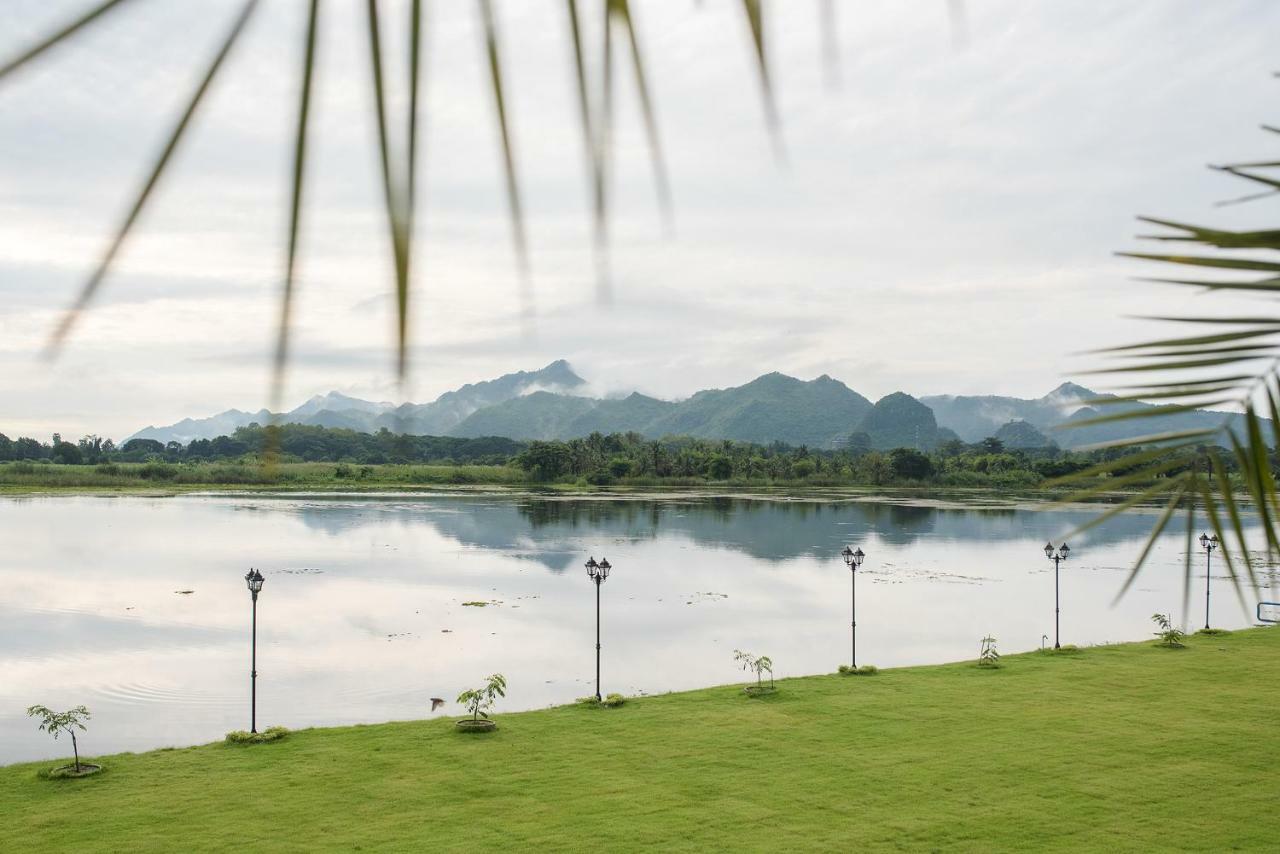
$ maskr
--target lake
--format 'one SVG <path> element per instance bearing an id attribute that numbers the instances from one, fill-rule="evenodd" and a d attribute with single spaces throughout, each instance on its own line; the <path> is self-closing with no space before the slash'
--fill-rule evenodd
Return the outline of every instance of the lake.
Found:
<path id="1" fill-rule="evenodd" d="M 735 648 L 771 655 L 779 677 L 828 672 L 850 659 L 850 574 L 838 554 L 849 543 L 868 555 L 857 577 L 858 663 L 883 667 L 976 658 L 981 637 L 992 633 L 1005 654 L 1054 642 L 1054 576 L 1042 549 L 1099 512 L 1088 508 L 933 506 L 913 501 L 650 496 L 582 497 L 471 494 L 352 496 L 218 494 L 169 497 L 10 497 L 0 503 L 0 763 L 70 754 L 36 729 L 23 710 L 35 702 L 59 708 L 85 703 L 94 714 L 81 748 L 91 754 L 206 742 L 248 725 L 250 599 L 242 576 L 253 565 L 267 576 L 258 607 L 258 722 L 293 728 L 428 717 L 431 696 L 449 701 L 436 715 L 458 716 L 457 693 L 496 671 L 507 675 L 509 690 L 497 713 L 564 703 L 594 693 L 595 590 L 582 566 L 588 556 L 607 557 L 615 568 L 602 591 L 603 692 L 649 694 L 745 680 L 732 661 Z M 1155 518 L 1153 511 L 1124 514 L 1071 540 L 1072 556 L 1061 570 L 1061 642 L 1081 645 L 1149 638 L 1156 610 L 1184 619 L 1182 531 L 1161 538 L 1148 566 L 1122 600 L 1113 602 Z M 1252 624 L 1255 591 L 1242 609 L 1215 552 L 1213 624 L 1230 629 Z M 1204 555 L 1196 549 L 1187 629 L 1204 624 Z M 1277 599 L 1275 574 L 1266 577 L 1262 599 Z"/>

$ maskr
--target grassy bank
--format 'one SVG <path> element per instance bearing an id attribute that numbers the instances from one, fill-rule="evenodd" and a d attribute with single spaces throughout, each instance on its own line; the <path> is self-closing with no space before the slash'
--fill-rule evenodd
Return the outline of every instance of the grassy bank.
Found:
<path id="1" fill-rule="evenodd" d="M 617 710 L 569 707 L 499 716 L 500 730 L 488 736 L 458 736 L 446 720 L 302 731 L 279 743 L 246 747 L 215 745 L 104 758 L 105 773 L 79 781 L 49 781 L 36 776 L 48 763 L 0 767 L 0 851 L 390 850 L 853 850 L 1276 850 L 1274 813 L 1280 750 L 1273 723 L 1280 698 L 1280 632 L 1267 629 L 1189 640 L 1186 650 L 1170 651 L 1146 643 L 1093 648 L 1075 654 L 1010 656 L 993 672 L 967 664 L 889 670 L 872 677 L 819 676 L 784 680 L 774 698 L 748 699 L 734 686 L 632 700 Z"/>
<path id="2" fill-rule="evenodd" d="M 10 463 L 0 465 L 0 493 L 65 492 L 178 492 L 228 488 L 258 490 L 336 490 L 363 491 L 478 485 L 516 486 L 528 484 L 528 475 L 522 469 L 506 466 L 470 465 L 388 465 L 368 466 L 328 463 L 285 463 L 271 466 L 237 463 L 113 463 L 96 466 L 82 466 Z"/>

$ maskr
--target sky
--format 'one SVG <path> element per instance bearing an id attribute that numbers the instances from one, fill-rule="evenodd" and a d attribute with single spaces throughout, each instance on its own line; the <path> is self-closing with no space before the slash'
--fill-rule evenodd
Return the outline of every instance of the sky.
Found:
<path id="1" fill-rule="evenodd" d="M 1152 337 L 1148 314 L 1230 315 L 1258 304 L 1134 280 L 1160 272 L 1114 252 L 1141 248 L 1139 214 L 1230 228 L 1268 226 L 1269 203 L 1215 207 L 1253 188 L 1205 168 L 1210 163 L 1274 157 L 1274 137 L 1259 131 L 1278 88 L 1271 35 L 1280 23 L 1280 5 L 1262 0 L 1088 2 L 836 0 L 835 28 L 825 27 L 819 0 L 766 3 L 766 38 L 780 124 L 771 138 L 742 5 L 731 0 L 634 0 L 636 22 L 672 192 L 671 216 L 661 211 L 628 55 L 619 53 L 610 240 L 611 300 L 598 297 L 588 177 L 564 5 L 556 0 L 495 0 L 507 100 L 530 249 L 530 277 L 522 284 L 505 196 L 501 150 L 476 3 L 428 2 L 422 168 L 411 320 L 412 366 L 402 385 L 395 370 L 393 282 L 380 187 L 363 3 L 324 2 L 294 328 L 284 407 L 331 390 L 371 399 L 427 401 L 456 386 L 566 358 L 598 393 L 643 392 L 670 399 L 779 371 L 805 379 L 828 373 L 873 400 L 891 392 L 1041 396 L 1068 378 L 1102 389 L 1090 350 Z M 239 5 L 231 0 L 195 4 L 136 0 L 0 83 L 0 433 L 124 436 L 143 426 L 268 404 L 283 265 L 305 3 L 263 0 L 95 301 L 55 361 L 40 357 L 51 331 L 95 265 Z M 5 0 L 0 11 L 0 61 L 89 5 L 84 0 Z M 405 6 L 388 2 L 383 20 L 393 122 L 404 114 Z M 598 79 L 599 17 L 586 15 L 592 80 Z"/>

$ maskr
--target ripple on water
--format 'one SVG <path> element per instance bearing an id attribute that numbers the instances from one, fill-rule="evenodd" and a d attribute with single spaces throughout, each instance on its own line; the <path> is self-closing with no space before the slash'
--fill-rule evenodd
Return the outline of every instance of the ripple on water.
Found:
<path id="1" fill-rule="evenodd" d="M 210 707 L 221 707 L 243 704 L 242 693 L 228 694 L 218 694 L 138 682 L 95 686 L 91 690 L 97 695 L 109 701 L 127 705 L 144 705 L 159 704 Z"/>

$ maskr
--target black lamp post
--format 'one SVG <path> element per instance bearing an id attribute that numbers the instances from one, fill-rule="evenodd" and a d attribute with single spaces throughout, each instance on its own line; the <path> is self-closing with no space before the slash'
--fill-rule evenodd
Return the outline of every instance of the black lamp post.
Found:
<path id="1" fill-rule="evenodd" d="M 841 554 L 851 571 L 851 666 L 856 668 L 856 587 L 855 580 L 857 570 L 863 563 L 865 555 L 861 549 L 851 550 L 847 545 Z"/>
<path id="2" fill-rule="evenodd" d="M 1059 632 L 1059 617 L 1060 609 L 1059 586 L 1059 566 L 1061 561 L 1067 560 L 1071 549 L 1065 542 L 1055 551 L 1051 542 L 1045 545 L 1044 550 L 1046 557 L 1054 562 L 1055 568 L 1055 649 L 1060 649 Z"/>
<path id="3" fill-rule="evenodd" d="M 251 568 L 244 578 L 251 594 L 252 604 L 251 680 L 251 732 L 256 733 L 256 603 L 264 582 L 264 576 L 256 569 Z"/>
<path id="4" fill-rule="evenodd" d="M 592 555 L 585 565 L 590 579 L 594 582 L 596 589 L 596 687 L 595 698 L 597 702 L 601 701 L 600 680 L 600 586 L 608 578 L 612 566 L 605 557 L 598 564 Z"/>
<path id="5" fill-rule="evenodd" d="M 1219 546 L 1219 540 L 1216 534 L 1211 537 L 1203 532 L 1199 539 L 1199 543 L 1206 553 L 1206 608 L 1205 629 L 1210 629 L 1210 587 L 1211 577 L 1210 573 L 1211 557 L 1211 553 Z"/>

